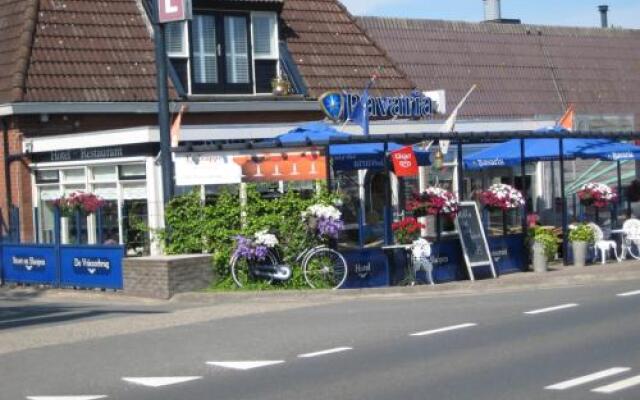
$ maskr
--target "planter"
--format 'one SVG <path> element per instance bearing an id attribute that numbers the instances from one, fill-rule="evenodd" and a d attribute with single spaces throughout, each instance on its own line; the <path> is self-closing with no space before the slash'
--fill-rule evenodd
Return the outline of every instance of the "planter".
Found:
<path id="1" fill-rule="evenodd" d="M 581 241 L 572 242 L 573 256 L 573 262 L 574 266 L 579 267 L 584 267 L 586 264 L 586 260 L 588 244 L 589 243 Z"/>
<path id="2" fill-rule="evenodd" d="M 548 261 L 545 253 L 545 249 L 542 243 L 535 242 L 532 247 L 532 251 L 533 271 L 537 273 L 548 272 Z"/>

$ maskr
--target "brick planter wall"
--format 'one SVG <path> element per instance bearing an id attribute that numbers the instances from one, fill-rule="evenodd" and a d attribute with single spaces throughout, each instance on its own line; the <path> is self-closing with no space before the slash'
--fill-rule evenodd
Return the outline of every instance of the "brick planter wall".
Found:
<path id="1" fill-rule="evenodd" d="M 178 293 L 201 290 L 207 288 L 214 279 L 213 269 L 210 255 L 180 255 L 178 256 L 165 256 L 134 258 L 125 258 L 124 263 L 124 292 L 129 295 L 154 298 L 167 299 Z"/>

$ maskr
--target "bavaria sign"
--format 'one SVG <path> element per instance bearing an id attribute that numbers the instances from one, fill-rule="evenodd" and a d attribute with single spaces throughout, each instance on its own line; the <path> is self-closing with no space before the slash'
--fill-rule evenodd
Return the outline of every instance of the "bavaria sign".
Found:
<path id="1" fill-rule="evenodd" d="M 191 19 L 192 13 L 192 7 L 191 0 L 156 0 L 158 8 L 159 22 L 164 23 L 176 22 Z"/>
<path id="2" fill-rule="evenodd" d="M 413 93 L 409 96 L 387 97 L 370 97 L 367 104 L 369 115 L 372 118 L 379 118 L 383 119 L 394 118 L 418 119 L 427 117 L 432 115 L 434 111 L 433 106 L 432 99 L 417 93 Z M 319 100 L 323 111 L 329 118 L 336 122 L 348 120 L 348 116 L 352 115 L 354 109 L 360 101 L 360 96 L 355 94 L 334 92 L 327 92 L 321 96 Z"/>

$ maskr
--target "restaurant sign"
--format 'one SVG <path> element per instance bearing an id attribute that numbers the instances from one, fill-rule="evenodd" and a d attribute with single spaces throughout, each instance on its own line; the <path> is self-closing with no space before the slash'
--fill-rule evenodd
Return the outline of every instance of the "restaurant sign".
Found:
<path id="1" fill-rule="evenodd" d="M 191 0 L 156 0 L 158 8 L 159 22 L 162 23 L 176 22 L 191 19 L 192 11 L 192 4 Z"/>
<path id="2" fill-rule="evenodd" d="M 419 93 L 413 93 L 409 96 L 383 97 L 369 97 L 367 104 L 370 119 L 389 119 L 393 118 L 416 119 L 422 119 L 430 116 L 434 113 L 432 99 Z M 346 121 L 360 101 L 361 99 L 360 95 L 348 93 L 328 92 L 321 96 L 319 100 L 323 111 L 327 117 L 334 121 Z"/>

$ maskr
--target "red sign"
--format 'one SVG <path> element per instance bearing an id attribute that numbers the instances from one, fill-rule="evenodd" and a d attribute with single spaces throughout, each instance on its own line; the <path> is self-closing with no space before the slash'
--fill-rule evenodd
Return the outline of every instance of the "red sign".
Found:
<path id="1" fill-rule="evenodd" d="M 407 146 L 400 149 L 396 151 L 391 152 L 391 156 L 393 164 L 394 173 L 399 177 L 405 177 L 416 176 L 419 171 L 417 158 L 411 146 Z"/>
<path id="2" fill-rule="evenodd" d="M 156 0 L 159 8 L 159 23 L 165 23 L 181 21 L 191 19 L 191 0 Z"/>

